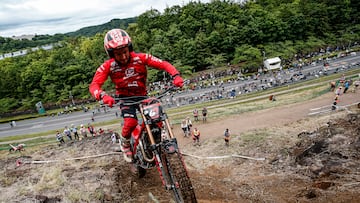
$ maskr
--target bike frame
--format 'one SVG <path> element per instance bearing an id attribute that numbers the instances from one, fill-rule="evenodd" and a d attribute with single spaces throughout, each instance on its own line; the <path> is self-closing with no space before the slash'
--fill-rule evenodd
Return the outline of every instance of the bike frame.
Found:
<path id="1" fill-rule="evenodd" d="M 156 147 L 157 143 L 156 142 L 153 134 L 151 130 L 151 120 L 146 117 L 147 113 L 145 113 L 145 111 L 150 109 L 151 112 L 151 108 L 158 108 L 155 106 L 151 106 L 154 105 L 160 105 L 160 102 L 155 98 L 152 97 L 147 99 L 140 103 L 139 108 L 140 114 L 142 118 L 142 122 L 136 126 L 132 133 L 132 137 L 134 141 L 132 145 L 133 149 L 132 147 L 133 154 L 135 154 L 137 150 L 138 144 L 139 146 L 141 136 L 144 130 L 149 138 L 150 144 L 152 147 Z M 161 129 L 164 127 L 168 129 L 167 131 L 168 133 L 169 139 L 173 139 L 175 137 L 171 129 L 171 126 L 166 114 L 164 113 L 163 112 L 160 116 L 160 112 L 155 112 L 159 117 L 164 116 L 155 124 Z M 153 158 L 144 157 L 146 161 L 150 162 L 153 161 Z M 157 103 L 150 105 L 145 104 L 151 101 L 155 101 L 159 103 Z"/>

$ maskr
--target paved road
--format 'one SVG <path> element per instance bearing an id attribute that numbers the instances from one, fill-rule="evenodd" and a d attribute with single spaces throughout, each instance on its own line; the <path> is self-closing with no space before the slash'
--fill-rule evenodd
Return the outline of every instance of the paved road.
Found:
<path id="1" fill-rule="evenodd" d="M 80 112 L 73 112 L 75 113 L 59 116 L 49 117 L 45 117 L 20 121 L 16 121 L 16 127 L 11 128 L 10 124 L 0 124 L 0 137 L 29 134 L 34 133 L 44 132 L 49 130 L 62 129 L 66 126 L 70 126 L 72 124 L 78 126 L 82 124 L 86 125 L 91 122 L 92 111 L 84 112 Z M 347 65 L 358 63 L 360 62 L 360 55 L 354 56 L 341 58 L 331 61 L 330 65 L 329 74 L 330 74 L 336 70 L 340 71 L 344 71 L 347 69 Z M 95 122 L 107 121 L 117 119 L 121 122 L 121 118 L 116 118 L 115 113 L 119 108 L 112 108 L 106 113 L 103 112 L 95 114 Z M 175 97 L 192 97 L 197 96 L 209 91 L 209 88 L 188 92 L 183 92 Z M 317 65 L 315 66 L 308 66 L 303 68 L 302 73 L 305 75 L 310 72 L 318 71 L 324 68 L 322 65 Z M 238 83 L 233 83 L 229 84 L 225 84 L 225 88 L 234 88 L 240 84 Z M 252 80 L 250 81 L 242 81 L 243 83 L 256 82 L 260 82 Z M 355 66 L 351 68 L 359 68 L 359 66 Z"/>
<path id="2" fill-rule="evenodd" d="M 81 124 L 87 125 L 88 123 L 92 123 L 91 119 L 92 115 L 92 112 L 80 112 L 72 112 L 74 113 L 64 115 L 51 117 L 52 116 L 39 118 L 20 121 L 16 121 L 16 127 L 11 128 L 10 124 L 0 124 L 0 137 L 19 135 L 42 132 L 50 130 L 62 129 L 66 126 L 70 126 L 73 124 L 77 126 Z M 119 110 L 116 108 L 112 108 L 106 113 L 102 112 L 100 113 L 96 113 L 94 117 L 96 122 L 107 121 L 111 120 L 116 119 L 115 112 Z M 120 124 L 120 118 L 118 118 Z"/>

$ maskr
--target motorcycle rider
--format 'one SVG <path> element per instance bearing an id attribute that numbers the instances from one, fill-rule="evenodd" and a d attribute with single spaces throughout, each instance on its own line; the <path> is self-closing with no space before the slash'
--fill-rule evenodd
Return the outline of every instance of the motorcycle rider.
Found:
<path id="1" fill-rule="evenodd" d="M 115 102 L 114 98 L 107 94 L 101 87 L 107 79 L 109 77 L 115 85 L 116 95 L 121 98 L 124 98 L 134 96 L 146 96 L 147 94 L 146 86 L 147 72 L 147 66 L 168 72 L 172 77 L 174 85 L 178 87 L 183 87 L 183 79 L 180 75 L 179 71 L 171 64 L 158 58 L 146 53 L 135 53 L 133 49 L 131 39 L 127 32 L 121 29 L 112 29 L 105 34 L 104 41 L 104 47 L 106 52 L 110 59 L 106 60 L 103 64 L 99 66 L 89 87 L 89 91 L 97 100 L 101 100 L 111 108 Z M 132 131 L 134 130 L 138 123 L 136 112 L 138 105 L 125 106 L 120 104 L 121 114 L 124 120 L 123 129 L 122 127 L 121 149 L 124 155 L 124 159 L 128 162 L 132 162 L 132 153 L 130 149 L 130 139 Z"/>

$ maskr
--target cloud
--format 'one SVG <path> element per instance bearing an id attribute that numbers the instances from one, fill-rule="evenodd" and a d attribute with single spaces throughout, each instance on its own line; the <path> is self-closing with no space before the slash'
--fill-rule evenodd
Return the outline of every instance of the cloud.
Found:
<path id="1" fill-rule="evenodd" d="M 50 34 L 72 32 L 84 27 L 102 24 L 108 22 L 112 19 L 117 18 L 122 19 L 137 16 L 152 8 L 162 12 L 166 7 L 170 7 L 174 5 L 184 5 L 190 1 L 178 0 L 173 0 L 169 1 L 163 0 L 108 0 L 106 1 L 100 0 L 17 0 L 1 0 L 0 9 L 0 36 L 7 37 L 25 34 Z M 205 0 L 202 2 L 208 2 L 211 0 Z"/>

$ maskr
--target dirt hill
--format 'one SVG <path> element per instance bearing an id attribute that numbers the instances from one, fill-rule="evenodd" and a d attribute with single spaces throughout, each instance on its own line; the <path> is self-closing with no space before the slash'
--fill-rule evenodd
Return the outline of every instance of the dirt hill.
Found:
<path id="1" fill-rule="evenodd" d="M 329 104 L 333 95 L 325 95 L 320 98 L 302 103 L 242 114 L 219 120 L 195 124 L 201 131 L 201 146 L 193 146 L 191 139 L 182 137 L 179 128 L 175 125 L 175 129 L 181 149 L 185 156 L 185 160 L 199 202 L 359 202 L 360 164 L 360 110 L 355 106 L 342 111 L 335 111 L 308 117 L 309 109 Z M 21 153 L 2 154 L 0 162 L 0 202 L 171 202 L 171 195 L 164 190 L 156 169 L 149 170 L 144 178 L 138 179 L 132 176 L 128 165 L 123 160 L 120 153 L 113 152 L 119 147 L 111 143 L 110 134 L 73 142 L 68 141 L 64 146 L 53 145 L 35 149 L 30 147 Z M 225 146 L 222 134 L 225 128 L 229 128 L 232 135 L 229 147 Z M 349 103 L 360 102 L 358 93 L 342 97 Z M 35 161 L 43 162 L 35 165 Z M 238 155 L 247 157 L 232 156 Z"/>

